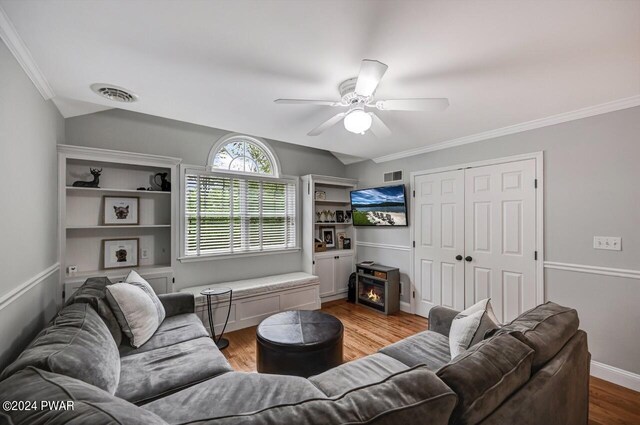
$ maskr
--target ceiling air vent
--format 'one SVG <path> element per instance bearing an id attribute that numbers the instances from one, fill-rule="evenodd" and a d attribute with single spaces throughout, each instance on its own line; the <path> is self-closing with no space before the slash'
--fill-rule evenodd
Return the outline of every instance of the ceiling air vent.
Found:
<path id="1" fill-rule="evenodd" d="M 96 83 L 91 85 L 91 88 L 94 92 L 103 97 L 113 101 L 127 103 L 131 103 L 137 101 L 138 96 L 124 88 L 113 85 Z"/>
<path id="2" fill-rule="evenodd" d="M 389 182 L 402 181 L 403 179 L 403 173 L 400 169 L 400 171 L 396 171 L 390 172 L 384 174 L 384 183 Z"/>

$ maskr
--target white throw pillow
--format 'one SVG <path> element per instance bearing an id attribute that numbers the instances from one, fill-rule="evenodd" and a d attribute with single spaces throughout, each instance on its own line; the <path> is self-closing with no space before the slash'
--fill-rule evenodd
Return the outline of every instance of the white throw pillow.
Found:
<path id="1" fill-rule="evenodd" d="M 159 327 L 158 312 L 154 303 L 144 290 L 139 286 L 121 282 L 106 286 L 106 297 L 112 310 L 118 321 L 123 332 L 129 339 L 131 345 L 136 348 L 139 347 L 149 340 Z"/>
<path id="2" fill-rule="evenodd" d="M 490 330 L 499 328 L 500 324 L 493 310 L 489 299 L 484 299 L 458 314 L 452 322 L 449 338 L 451 357 L 455 357 L 470 347 L 483 340 L 485 333 Z"/>
<path id="3" fill-rule="evenodd" d="M 151 286 L 151 285 L 134 270 L 131 270 L 125 279 L 125 282 L 134 285 L 139 286 L 149 297 L 153 302 L 157 311 L 158 317 L 158 322 L 161 323 L 164 321 L 166 314 L 164 307 Z"/>

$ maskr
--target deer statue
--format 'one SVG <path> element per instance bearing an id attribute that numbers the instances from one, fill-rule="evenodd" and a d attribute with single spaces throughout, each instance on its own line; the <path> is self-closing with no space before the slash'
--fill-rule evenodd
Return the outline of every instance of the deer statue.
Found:
<path id="1" fill-rule="evenodd" d="M 72 186 L 75 187 L 85 187 L 98 188 L 100 174 L 101 176 L 102 169 L 96 169 L 90 168 L 90 173 L 91 173 L 93 177 L 93 181 L 78 181 L 74 182 Z"/>

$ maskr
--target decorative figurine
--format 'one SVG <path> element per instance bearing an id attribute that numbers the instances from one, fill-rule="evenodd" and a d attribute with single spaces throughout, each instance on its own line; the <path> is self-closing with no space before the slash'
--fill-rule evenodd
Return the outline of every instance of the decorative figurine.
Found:
<path id="1" fill-rule="evenodd" d="M 317 221 L 317 222 L 321 222 L 321 220 L 322 212 L 318 211 L 316 211 Z"/>
<path id="2" fill-rule="evenodd" d="M 167 177 L 168 173 L 164 172 L 166 173 L 159 173 L 155 174 L 154 178 L 154 182 L 159 186 L 160 186 L 162 191 L 167 192 L 171 191 L 171 184 L 167 179 Z M 159 176 L 161 180 L 159 184 L 157 180 L 157 179 Z"/>
<path id="3" fill-rule="evenodd" d="M 330 222 L 335 222 L 335 220 L 336 212 L 334 211 L 329 211 L 329 215 L 331 219 L 330 218 Z"/>
<path id="4" fill-rule="evenodd" d="M 98 188 L 100 174 L 101 176 L 102 169 L 96 169 L 90 168 L 90 173 L 91 173 L 93 177 L 93 181 L 77 181 L 72 184 L 73 187 L 83 187 Z"/>

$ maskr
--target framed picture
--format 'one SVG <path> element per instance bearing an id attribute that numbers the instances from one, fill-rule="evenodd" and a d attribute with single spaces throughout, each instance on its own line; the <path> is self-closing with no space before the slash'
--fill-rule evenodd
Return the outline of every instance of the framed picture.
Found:
<path id="1" fill-rule="evenodd" d="M 326 200 L 326 192 L 324 191 L 315 191 L 314 196 L 316 200 Z"/>
<path id="2" fill-rule="evenodd" d="M 139 225 L 139 197 L 123 197 L 103 196 L 104 205 L 103 224 L 106 225 Z"/>
<path id="3" fill-rule="evenodd" d="M 131 238 L 129 239 L 109 239 L 103 240 L 103 250 L 104 254 L 103 268 L 106 269 L 128 267 L 134 267 L 138 266 L 138 254 L 139 238 Z"/>
<path id="4" fill-rule="evenodd" d="M 351 222 L 352 218 L 352 212 L 351 210 L 347 210 L 346 212 L 345 210 L 344 222 L 349 223 Z"/>
<path id="5" fill-rule="evenodd" d="M 343 249 L 343 242 L 347 235 L 346 232 L 337 232 L 336 235 L 337 242 L 337 246 L 339 249 Z"/>
<path id="6" fill-rule="evenodd" d="M 351 249 L 351 239 L 349 238 L 344 238 L 343 241 L 343 249 Z"/>
<path id="7" fill-rule="evenodd" d="M 336 210 L 336 222 L 340 223 L 344 223 L 345 222 L 345 218 L 344 211 L 340 210 Z"/>
<path id="8" fill-rule="evenodd" d="M 326 226 L 328 227 L 320 227 L 319 232 L 320 230 L 320 236 L 321 240 L 325 243 L 327 248 L 336 248 L 335 227 L 331 226 Z"/>

